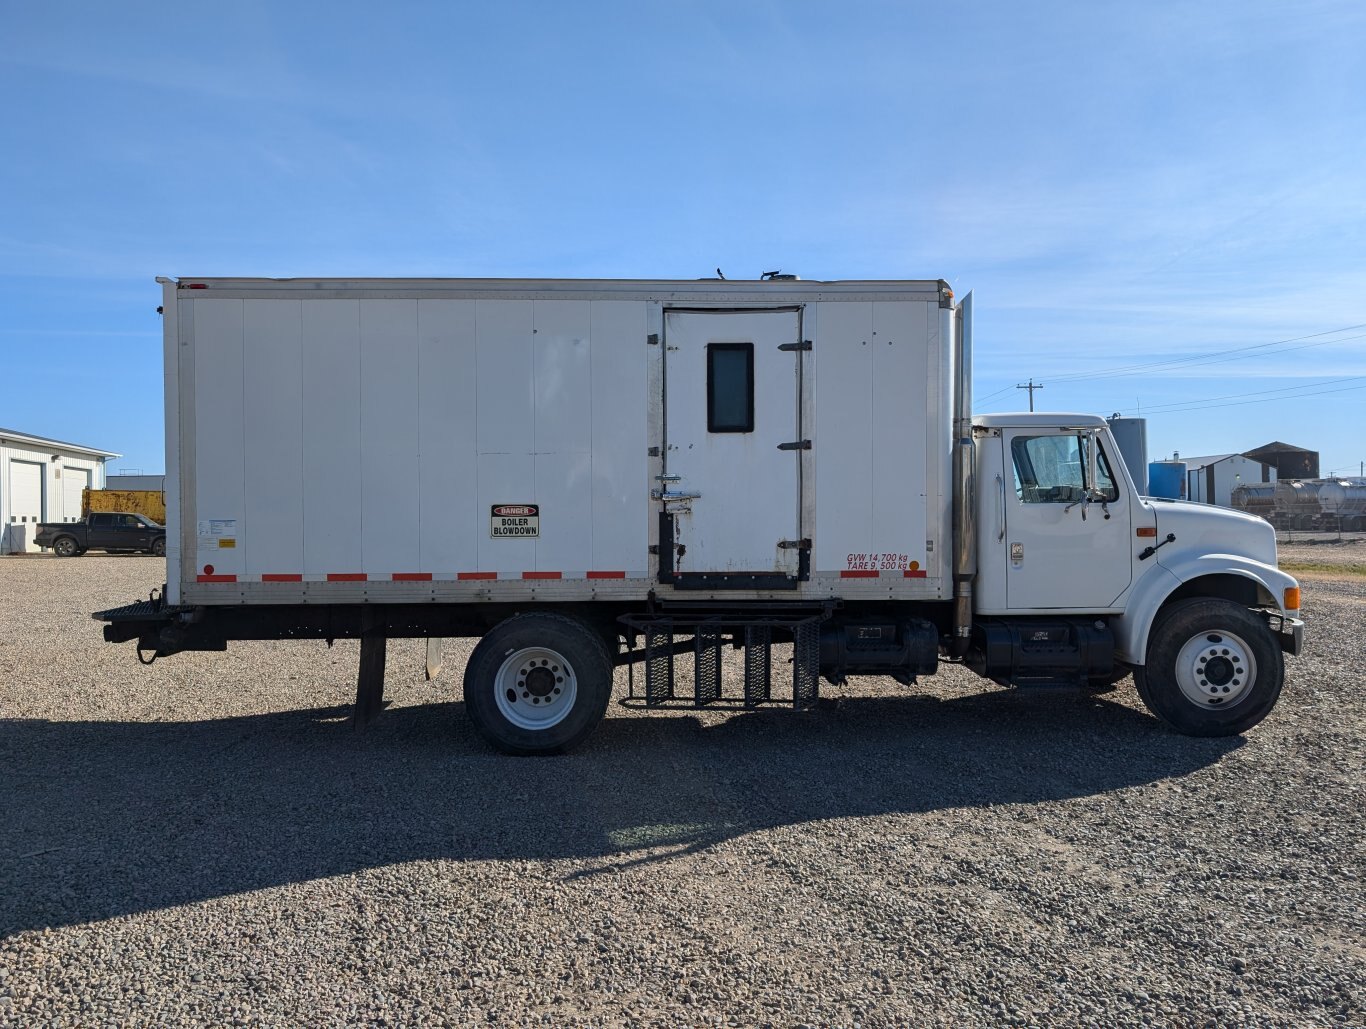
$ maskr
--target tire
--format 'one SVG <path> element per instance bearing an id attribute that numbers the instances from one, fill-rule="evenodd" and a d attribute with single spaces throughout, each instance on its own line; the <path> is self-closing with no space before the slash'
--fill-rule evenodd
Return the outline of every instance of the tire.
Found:
<path id="1" fill-rule="evenodd" d="M 610 698 L 613 666 L 601 634 L 585 622 L 558 614 L 528 613 L 514 616 L 494 627 L 476 646 L 467 665 L 464 680 L 464 696 L 467 712 L 478 731 L 496 750 L 513 755 L 561 754 L 579 744 L 601 721 Z"/>
<path id="2" fill-rule="evenodd" d="M 63 536 L 54 541 L 52 547 L 53 551 L 56 556 L 66 558 L 78 556 L 83 552 L 74 538 L 69 536 Z"/>
<path id="3" fill-rule="evenodd" d="M 1139 695 L 1151 712 L 1183 735 L 1203 737 L 1239 735 L 1262 721 L 1276 705 L 1284 680 L 1284 657 L 1269 628 L 1256 613 L 1232 601 L 1196 597 L 1173 604 L 1159 614 L 1151 632 L 1145 665 L 1133 671 Z"/>
<path id="4" fill-rule="evenodd" d="M 164 557 L 166 552 L 166 541 L 165 537 L 159 537 L 153 541 L 150 551 L 153 556 L 160 557 Z"/>

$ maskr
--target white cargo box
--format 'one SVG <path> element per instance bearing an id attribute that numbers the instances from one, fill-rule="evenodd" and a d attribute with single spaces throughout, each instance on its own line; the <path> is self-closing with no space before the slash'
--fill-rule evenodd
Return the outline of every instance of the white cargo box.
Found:
<path id="1" fill-rule="evenodd" d="M 191 604 L 621 600 L 681 594 L 697 599 L 944 599 L 950 596 L 950 295 L 942 282 L 395 280 L 275 280 L 195 278 L 164 281 L 167 409 L 168 600 Z"/>

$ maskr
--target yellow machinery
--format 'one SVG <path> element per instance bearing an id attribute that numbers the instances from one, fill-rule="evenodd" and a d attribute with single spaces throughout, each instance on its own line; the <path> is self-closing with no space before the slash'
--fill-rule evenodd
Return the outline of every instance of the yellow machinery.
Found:
<path id="1" fill-rule="evenodd" d="M 165 492 L 158 490 L 127 490 L 105 489 L 99 490 L 87 488 L 82 491 L 82 518 L 93 512 L 120 512 L 141 514 L 161 525 L 166 524 Z"/>

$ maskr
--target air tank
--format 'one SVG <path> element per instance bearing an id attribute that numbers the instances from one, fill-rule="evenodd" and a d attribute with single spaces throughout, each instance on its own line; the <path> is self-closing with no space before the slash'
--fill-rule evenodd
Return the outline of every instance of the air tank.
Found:
<path id="1" fill-rule="evenodd" d="M 1148 466 L 1148 496 L 1170 499 L 1186 499 L 1187 464 L 1183 461 L 1173 460 L 1152 462 Z"/>
<path id="2" fill-rule="evenodd" d="M 1146 418 L 1126 418 L 1116 414 L 1107 419 L 1111 432 L 1114 437 L 1121 456 L 1140 495 L 1149 495 L 1146 432 Z"/>

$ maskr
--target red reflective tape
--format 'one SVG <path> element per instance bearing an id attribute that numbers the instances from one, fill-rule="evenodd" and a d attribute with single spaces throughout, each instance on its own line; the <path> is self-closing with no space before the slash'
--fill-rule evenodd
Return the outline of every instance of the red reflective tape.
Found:
<path id="1" fill-rule="evenodd" d="M 330 582 L 348 582 L 367 581 L 368 577 L 367 573 L 328 573 L 326 579 Z"/>
<path id="2" fill-rule="evenodd" d="M 623 571 L 587 571 L 587 579 L 624 579 L 627 574 Z"/>
<path id="3" fill-rule="evenodd" d="M 433 577 L 432 573 L 417 573 L 392 573 L 392 581 L 431 581 Z"/>
<path id="4" fill-rule="evenodd" d="M 261 576 L 261 582 L 302 582 L 302 575 L 294 573 L 266 573 Z"/>
<path id="5" fill-rule="evenodd" d="M 236 575 L 216 574 L 211 575 L 201 574 L 197 576 L 197 582 L 202 583 L 235 583 L 237 579 Z"/>
<path id="6" fill-rule="evenodd" d="M 525 580 L 537 580 L 541 579 L 550 580 L 557 580 L 562 578 L 562 572 L 554 571 L 533 571 L 531 572 L 523 572 L 521 577 Z"/>
<path id="7" fill-rule="evenodd" d="M 914 570 L 905 570 L 903 574 L 905 578 L 927 578 L 927 572 L 922 569 L 916 569 Z"/>
<path id="8" fill-rule="evenodd" d="M 842 578 L 877 578 L 880 573 L 876 570 L 860 569 L 858 570 L 843 570 L 839 573 Z"/>
<path id="9" fill-rule="evenodd" d="M 461 572 L 457 575 L 458 580 L 497 580 L 497 572 L 484 572 Z"/>

